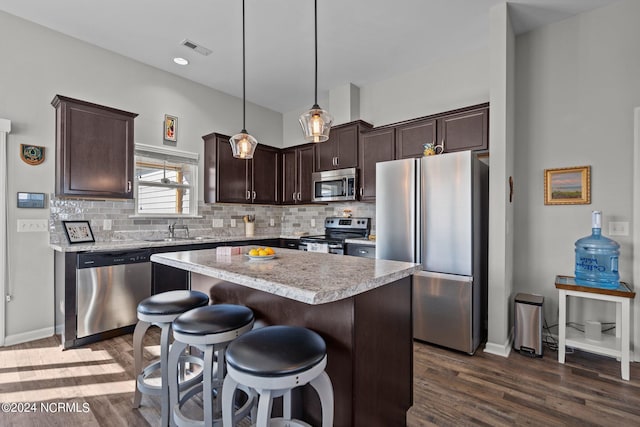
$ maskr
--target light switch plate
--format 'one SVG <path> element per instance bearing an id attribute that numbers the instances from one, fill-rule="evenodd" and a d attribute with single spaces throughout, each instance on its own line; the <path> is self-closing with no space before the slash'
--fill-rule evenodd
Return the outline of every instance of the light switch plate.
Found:
<path id="1" fill-rule="evenodd" d="M 269 224 L 272 228 L 273 227 L 275 226 L 275 222 L 274 218 L 270 218 L 269 220 Z"/>
<path id="2" fill-rule="evenodd" d="M 108 231 L 112 229 L 112 220 L 110 219 L 104 219 L 103 222 L 103 229 L 106 231 Z"/>
<path id="3" fill-rule="evenodd" d="M 233 219 L 230 220 L 230 226 L 232 227 L 236 227 L 236 219 L 231 218 Z"/>
<path id="4" fill-rule="evenodd" d="M 48 232 L 48 219 L 17 219 L 17 232 Z"/>
<path id="5" fill-rule="evenodd" d="M 212 221 L 212 227 L 216 228 L 220 228 L 223 227 L 223 219 L 221 218 L 214 218 Z"/>
<path id="6" fill-rule="evenodd" d="M 628 236 L 629 234 L 629 222 L 617 222 L 611 221 L 613 222 L 609 222 L 609 235 L 612 236 Z"/>
<path id="7" fill-rule="evenodd" d="M 311 221 L 311 226 L 312 228 L 316 226 L 316 222 L 314 218 L 312 218 Z"/>

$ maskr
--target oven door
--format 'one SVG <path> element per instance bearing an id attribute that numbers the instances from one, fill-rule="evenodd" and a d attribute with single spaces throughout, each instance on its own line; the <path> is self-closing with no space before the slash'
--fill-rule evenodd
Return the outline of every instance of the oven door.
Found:
<path id="1" fill-rule="evenodd" d="M 329 244 L 325 242 L 324 243 L 320 242 L 306 242 L 306 250 L 309 252 L 325 253 L 329 253 Z"/>

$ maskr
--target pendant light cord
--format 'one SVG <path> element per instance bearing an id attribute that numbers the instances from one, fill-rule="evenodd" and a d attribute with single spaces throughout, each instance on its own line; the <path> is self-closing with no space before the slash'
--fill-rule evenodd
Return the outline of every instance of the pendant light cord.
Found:
<path id="1" fill-rule="evenodd" d="M 315 101 L 314 105 L 317 106 L 318 104 L 317 100 L 318 84 L 318 49 L 317 18 L 317 0 L 314 0 L 314 16 L 315 38 Z"/>
<path id="2" fill-rule="evenodd" d="M 243 63 L 243 123 L 242 132 L 247 134 L 246 129 L 246 83 L 245 60 L 245 0 L 242 0 L 242 21 L 243 19 L 242 28 L 242 39 L 243 49 L 242 47 L 243 55 L 242 59 Z"/>

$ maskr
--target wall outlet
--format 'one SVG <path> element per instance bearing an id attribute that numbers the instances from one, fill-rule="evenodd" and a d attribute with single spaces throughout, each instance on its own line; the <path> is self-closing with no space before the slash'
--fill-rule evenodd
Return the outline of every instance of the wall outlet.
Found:
<path id="1" fill-rule="evenodd" d="M 223 222 L 224 222 L 222 218 L 214 218 L 212 221 L 212 227 L 216 228 L 220 228 L 223 227 Z"/>
<path id="2" fill-rule="evenodd" d="M 17 222 L 17 232 L 48 232 L 48 219 L 18 219 Z"/>
<path id="3" fill-rule="evenodd" d="M 609 222 L 609 235 L 612 236 L 628 236 L 629 234 L 629 222 L 617 222 L 611 221 L 613 222 Z"/>
<path id="4" fill-rule="evenodd" d="M 237 223 L 236 225 L 236 219 L 233 219 L 233 217 L 230 221 L 230 226 L 232 227 L 236 227 Z"/>
<path id="5" fill-rule="evenodd" d="M 311 220 L 311 226 L 312 228 L 316 227 L 316 221 L 313 217 Z"/>
<path id="6" fill-rule="evenodd" d="M 275 226 L 275 222 L 274 218 L 270 218 L 269 221 L 269 226 L 273 227 Z"/>
<path id="7" fill-rule="evenodd" d="M 107 219 L 103 220 L 103 229 L 106 231 L 108 231 L 112 229 L 112 220 L 110 219 Z"/>

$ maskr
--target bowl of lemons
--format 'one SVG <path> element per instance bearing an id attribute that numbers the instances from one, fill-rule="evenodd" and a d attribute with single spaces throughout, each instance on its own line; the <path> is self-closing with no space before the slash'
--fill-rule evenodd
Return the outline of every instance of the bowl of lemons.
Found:
<path id="1" fill-rule="evenodd" d="M 254 260 L 267 260 L 274 259 L 276 256 L 275 252 L 272 248 L 268 247 L 259 247 L 257 248 L 252 248 L 245 254 L 249 259 Z"/>

